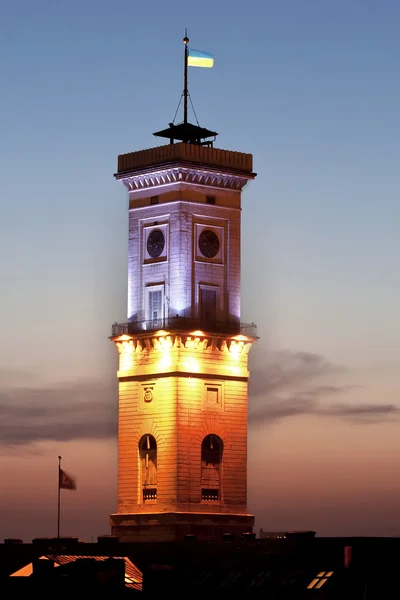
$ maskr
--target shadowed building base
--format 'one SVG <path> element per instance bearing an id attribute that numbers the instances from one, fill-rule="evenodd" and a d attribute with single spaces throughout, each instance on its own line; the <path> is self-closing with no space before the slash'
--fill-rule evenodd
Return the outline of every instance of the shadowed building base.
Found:
<path id="1" fill-rule="evenodd" d="M 254 515 L 247 515 L 204 513 L 171 513 L 133 514 L 114 514 L 110 516 L 112 534 L 124 542 L 152 541 L 181 541 L 188 535 L 194 535 L 198 540 L 211 541 L 220 540 L 222 535 L 227 534 L 238 537 L 246 533 L 252 533 L 254 526 Z"/>

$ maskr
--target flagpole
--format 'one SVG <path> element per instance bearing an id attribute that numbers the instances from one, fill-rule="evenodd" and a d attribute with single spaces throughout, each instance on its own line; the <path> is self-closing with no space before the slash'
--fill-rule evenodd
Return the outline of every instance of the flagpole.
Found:
<path id="1" fill-rule="evenodd" d="M 57 522 L 57 538 L 60 538 L 60 529 L 61 501 L 61 496 L 60 477 L 61 461 L 62 457 L 58 455 L 58 501 Z"/>
<path id="2" fill-rule="evenodd" d="M 184 124 L 187 124 L 188 114 L 188 56 L 189 50 L 188 46 L 189 40 L 187 36 L 187 31 L 185 28 L 185 37 L 183 38 L 184 46 L 184 89 L 183 93 L 184 97 Z"/>

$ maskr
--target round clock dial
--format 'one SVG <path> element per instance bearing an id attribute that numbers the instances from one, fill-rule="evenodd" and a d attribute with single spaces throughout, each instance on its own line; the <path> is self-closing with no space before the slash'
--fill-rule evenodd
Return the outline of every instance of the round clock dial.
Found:
<path id="1" fill-rule="evenodd" d="M 207 258 L 214 258 L 218 253 L 220 248 L 220 244 L 219 239 L 215 232 L 209 229 L 205 229 L 200 233 L 198 242 L 200 251 L 203 256 Z"/>
<path id="2" fill-rule="evenodd" d="M 151 258 L 158 258 L 162 253 L 164 249 L 165 245 L 165 240 L 163 232 L 159 229 L 153 229 L 150 233 L 147 239 L 147 251 Z"/>

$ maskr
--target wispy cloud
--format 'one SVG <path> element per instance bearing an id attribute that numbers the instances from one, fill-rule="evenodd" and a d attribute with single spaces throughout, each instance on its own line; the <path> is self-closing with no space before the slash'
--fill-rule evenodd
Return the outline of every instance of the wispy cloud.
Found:
<path id="1" fill-rule="evenodd" d="M 287 350 L 276 352 L 269 352 L 265 358 L 263 364 L 257 364 L 251 368 L 251 375 L 249 387 L 252 397 L 269 394 L 296 386 L 302 386 L 318 377 L 332 375 L 337 373 L 343 371 L 342 367 L 332 364 L 323 356 L 316 354 L 304 352 L 292 352 Z"/>
<path id="2" fill-rule="evenodd" d="M 20 387 L 9 385 L 0 390 L 0 445 L 20 445 L 47 440 L 62 441 L 81 439 L 104 439 L 117 436 L 117 383 L 101 385 L 97 383 L 82 382 L 60 386 L 39 386 L 37 381 L 29 383 L 29 377 L 22 374 L 18 379 Z M 271 353 L 263 357 L 265 363 L 251 366 L 249 418 L 251 424 L 263 424 L 281 419 L 303 415 L 330 416 L 360 422 L 375 422 L 400 417 L 399 406 L 390 403 L 380 404 L 356 404 L 334 401 L 336 397 L 357 386 L 334 385 L 344 369 L 331 363 L 322 356 L 310 353 L 286 351 Z"/>
<path id="3" fill-rule="evenodd" d="M 14 368 L 14 369 L 8 367 L 4 368 L 0 366 L 0 382 L 2 386 L 13 387 L 20 385 L 23 383 L 29 383 L 31 386 L 33 382 L 37 382 L 39 378 L 36 372 L 31 372 Z"/>
<path id="4" fill-rule="evenodd" d="M 393 415 L 399 416 L 400 412 L 399 406 L 392 404 L 355 404 L 353 405 L 335 404 L 327 407 L 323 412 L 323 414 L 328 414 L 347 417 L 359 417 L 366 418 L 383 417 Z"/>
<path id="5" fill-rule="evenodd" d="M 260 424 L 286 418 L 309 414 L 321 416 L 331 416 L 361 422 L 373 422 L 385 420 L 389 417 L 400 417 L 400 407 L 394 404 L 356 404 L 332 402 L 331 398 L 360 386 L 338 385 L 330 383 L 318 383 L 319 379 L 332 380 L 345 371 L 343 367 L 330 363 L 324 356 L 303 352 L 283 351 L 269 354 L 265 359 L 265 364 L 256 366 L 251 372 L 249 387 L 250 402 L 249 415 L 250 422 Z"/>
<path id="6" fill-rule="evenodd" d="M 44 440 L 64 441 L 78 439 L 103 439 L 116 435 L 117 403 L 117 391 L 116 386 L 85 383 L 76 383 L 57 387 L 29 387 L 11 388 L 0 391 L 0 443 L 17 445 Z"/>

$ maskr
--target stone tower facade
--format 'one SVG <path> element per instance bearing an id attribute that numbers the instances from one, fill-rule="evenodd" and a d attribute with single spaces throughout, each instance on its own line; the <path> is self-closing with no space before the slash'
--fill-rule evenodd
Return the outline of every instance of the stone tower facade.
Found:
<path id="1" fill-rule="evenodd" d="M 251 155 L 181 142 L 119 156 L 117 177 L 128 189 L 129 201 L 128 322 L 113 325 L 112 336 L 119 354 L 118 509 L 111 517 L 112 533 L 124 541 L 179 540 L 190 534 L 200 539 L 217 539 L 224 533 L 239 535 L 253 530 L 254 517 L 247 512 L 247 473 L 248 353 L 256 335 L 254 324 L 246 325 L 240 323 L 240 259 L 241 191 L 248 181 L 254 178 Z"/>

